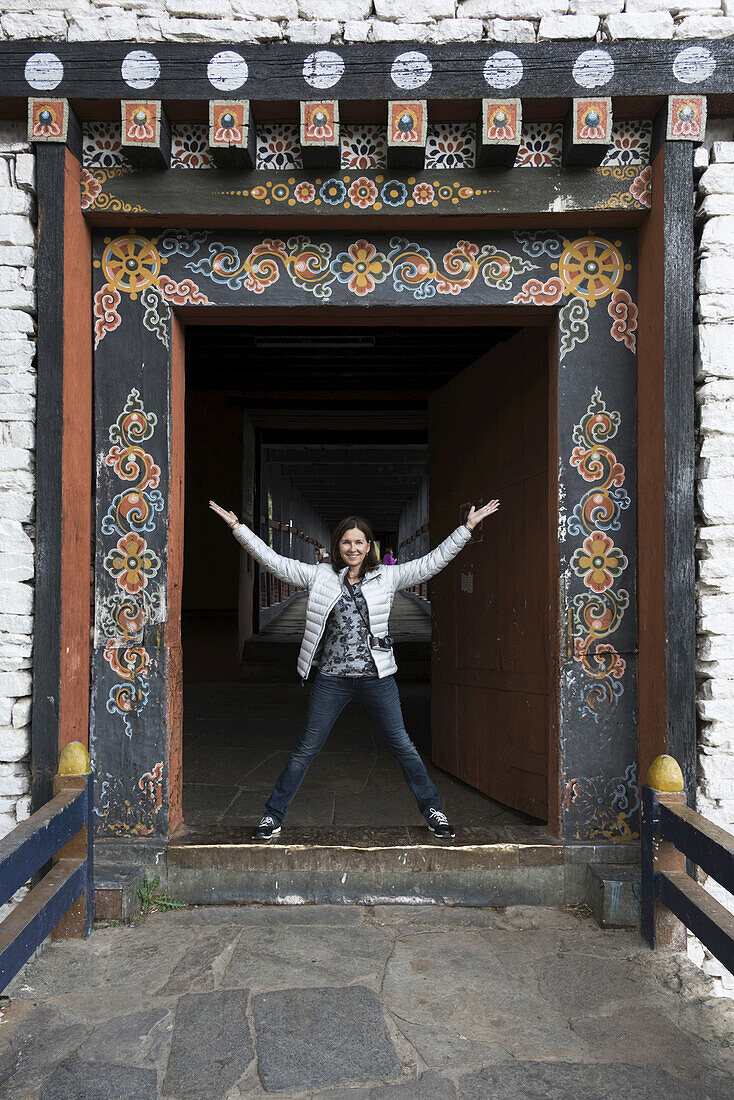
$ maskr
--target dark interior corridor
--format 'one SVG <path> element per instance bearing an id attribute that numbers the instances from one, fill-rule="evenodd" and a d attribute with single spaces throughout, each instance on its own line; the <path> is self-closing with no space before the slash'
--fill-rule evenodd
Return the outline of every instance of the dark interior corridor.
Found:
<path id="1" fill-rule="evenodd" d="M 389 545 L 400 561 L 415 558 L 428 551 L 429 399 L 436 390 L 515 331 L 497 327 L 448 328 L 291 328 L 191 327 L 186 335 L 186 518 L 182 631 L 184 655 L 184 820 L 191 826 L 250 826 L 258 820 L 273 782 L 301 733 L 309 688 L 299 685 L 295 668 L 305 609 L 305 597 L 260 572 L 206 507 L 209 497 L 234 510 L 278 552 L 312 562 L 342 515 L 360 511 L 372 524 L 382 552 Z M 423 822 L 398 766 L 360 707 L 353 704 L 343 713 L 288 813 L 289 826 L 411 826 Z M 447 813 L 457 825 L 510 825 L 533 821 L 525 814 L 509 809 L 431 764 L 430 680 L 431 650 L 430 590 L 427 586 L 397 598 L 391 622 L 406 725 L 442 795 Z M 434 534 L 434 544 L 449 531 Z"/>

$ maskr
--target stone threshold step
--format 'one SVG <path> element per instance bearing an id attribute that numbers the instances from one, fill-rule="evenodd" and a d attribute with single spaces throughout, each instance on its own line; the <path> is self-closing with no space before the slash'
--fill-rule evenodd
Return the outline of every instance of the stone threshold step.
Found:
<path id="1" fill-rule="evenodd" d="M 289 828 L 278 840 L 265 844 L 251 841 L 251 828 L 188 828 L 167 845 L 168 890 L 183 901 L 199 904 L 252 903 L 372 903 L 380 901 L 442 901 L 473 905 L 555 904 L 563 897 L 564 847 L 543 828 L 502 826 L 458 829 L 456 839 L 439 842 L 425 827 L 383 828 Z"/>

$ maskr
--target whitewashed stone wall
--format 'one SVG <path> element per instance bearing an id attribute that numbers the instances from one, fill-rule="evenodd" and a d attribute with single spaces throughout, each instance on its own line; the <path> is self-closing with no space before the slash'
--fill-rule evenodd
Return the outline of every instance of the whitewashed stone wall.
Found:
<path id="1" fill-rule="evenodd" d="M 700 167 L 698 219 L 701 231 L 697 277 L 697 340 L 696 367 L 699 428 L 698 504 L 700 515 L 698 535 L 698 658 L 699 766 L 697 807 L 702 814 L 730 831 L 734 831 L 734 139 L 734 119 L 718 126 L 728 141 L 713 141 L 708 157 L 704 149 L 696 155 Z M 734 994 L 734 978 L 694 940 L 691 952 L 707 971 L 720 979 L 722 990 Z M 732 898 L 723 890 L 710 882 L 705 885 L 726 906 L 732 909 Z"/>
<path id="2" fill-rule="evenodd" d="M 383 41 L 448 42 L 486 39 L 501 42 L 529 42 L 553 39 L 627 39 L 716 38 L 734 35 L 734 0 L 548 0 L 121 0 L 117 3 L 89 0 L 3 0 L 0 22 L 0 39 L 132 40 L 213 41 L 236 40 L 262 42 L 281 40 L 308 43 Z"/>
<path id="3" fill-rule="evenodd" d="M 30 814 L 29 774 L 34 553 L 33 528 L 34 491 L 35 345 L 35 310 L 34 157 L 25 140 L 25 127 L 21 124 L 0 122 L 0 837 Z"/>

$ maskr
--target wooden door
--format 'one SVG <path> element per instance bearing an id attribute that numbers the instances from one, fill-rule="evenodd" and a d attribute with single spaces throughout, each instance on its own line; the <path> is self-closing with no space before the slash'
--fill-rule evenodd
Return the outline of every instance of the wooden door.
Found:
<path id="1" fill-rule="evenodd" d="M 504 804 L 546 820 L 547 810 L 551 651 L 548 506 L 549 341 L 547 328 L 528 328 L 500 344 L 435 393 L 431 399 L 430 522 L 433 543 L 463 520 L 467 502 L 500 498 L 500 512 L 486 520 L 456 561 L 431 582 L 434 629 L 432 663 L 432 757 L 438 766 Z"/>

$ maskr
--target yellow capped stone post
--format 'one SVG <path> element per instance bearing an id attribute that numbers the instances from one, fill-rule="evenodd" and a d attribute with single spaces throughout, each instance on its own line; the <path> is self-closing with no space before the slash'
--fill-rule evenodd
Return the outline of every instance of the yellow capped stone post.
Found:
<path id="1" fill-rule="evenodd" d="M 60 754 L 58 772 L 58 776 L 79 776 L 91 774 L 91 763 L 88 750 L 81 742 L 75 741 L 66 745 Z"/>
<path id="2" fill-rule="evenodd" d="M 663 753 L 655 759 L 650 766 L 647 773 L 647 786 L 659 792 L 673 793 L 684 792 L 684 782 L 681 769 L 674 757 Z"/>

